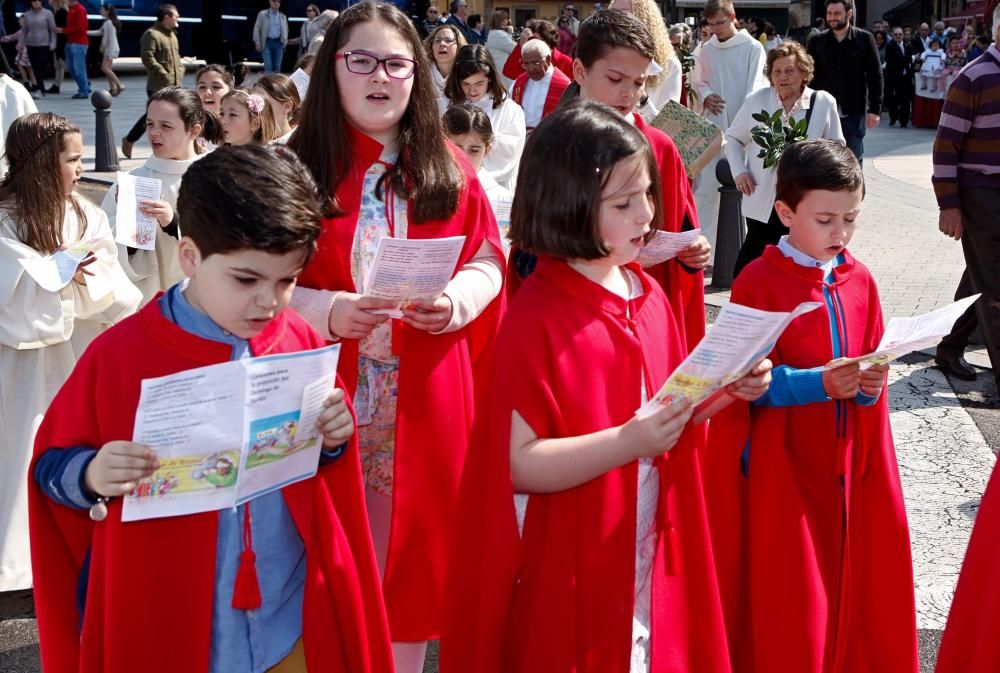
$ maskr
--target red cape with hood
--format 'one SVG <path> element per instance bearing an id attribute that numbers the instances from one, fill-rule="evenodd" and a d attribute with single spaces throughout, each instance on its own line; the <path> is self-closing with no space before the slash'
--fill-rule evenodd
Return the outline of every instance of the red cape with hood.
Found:
<path id="1" fill-rule="evenodd" d="M 750 632 L 735 657 L 739 671 L 815 673 L 917 672 L 915 607 L 909 535 L 888 412 L 887 388 L 883 388 L 878 403 L 868 408 L 849 400 L 787 407 L 752 407 L 751 418 L 744 561 L 749 590 L 749 611 L 742 623 Z M 770 311 L 791 311 L 799 302 L 816 301 L 823 306 L 796 319 L 784 332 L 770 356 L 774 364 L 803 368 L 822 366 L 833 358 L 831 331 L 838 333 L 844 356 L 853 357 L 874 351 L 884 330 L 877 287 L 869 271 L 845 251 L 845 263 L 835 268 L 833 283 L 824 283 L 822 270 L 800 266 L 772 245 L 759 258 L 743 270 L 733 288 L 732 302 Z M 736 503 L 736 481 L 745 433 L 723 426 L 731 441 L 728 446 L 711 431 L 713 464 L 726 472 L 721 477 L 713 470 L 706 477 L 711 498 L 722 485 L 729 486 L 730 507 Z M 727 503 L 710 502 L 714 541 L 726 536 L 738 540 L 739 514 L 731 510 L 715 516 Z M 829 294 L 837 318 L 832 326 L 824 293 Z M 731 618 L 734 597 L 723 595 Z M 721 561 L 733 550 L 719 547 Z M 734 420 L 732 414 L 712 421 Z"/>
<path id="2" fill-rule="evenodd" d="M 995 469 L 982 499 L 948 619 L 937 661 L 936 673 L 994 673 L 1000 669 L 1000 611 L 1000 582 L 997 577 L 997 569 L 1000 558 L 1000 470 Z"/>
<path id="3" fill-rule="evenodd" d="M 474 408 L 474 369 L 493 341 L 504 306 L 503 293 L 468 327 L 452 333 L 434 335 L 395 321 L 392 345 L 400 360 L 391 529 L 383 586 L 393 641 L 419 641 L 438 638 L 442 616 L 446 550 L 450 547 L 452 523 L 460 473 L 469 444 Z M 352 128 L 350 135 L 355 160 L 347 177 L 337 190 L 337 200 L 346 214 L 325 220 L 316 253 L 298 281 L 303 287 L 356 292 L 351 270 L 351 256 L 358 220 L 365 172 L 378 160 L 383 146 Z M 489 202 L 465 157 L 458 159 L 466 178 L 455 214 L 449 220 L 414 223 L 411 217 L 407 232 L 409 239 L 427 239 L 463 235 L 467 238 L 456 269 L 470 260 L 486 240 L 495 247 L 499 259 L 503 259 L 496 222 Z M 357 382 L 358 340 L 343 339 L 339 370 L 353 395 Z"/>
<path id="4" fill-rule="evenodd" d="M 662 291 L 634 265 L 646 291 L 640 298 L 626 302 L 558 260 L 543 257 L 510 306 L 496 344 L 494 370 L 476 425 L 474 451 L 464 472 L 458 535 L 449 568 L 447 615 L 441 649 L 441 673 L 606 673 L 628 671 L 631 646 L 634 587 L 638 461 L 632 462 L 567 491 L 530 496 L 523 533 L 519 540 L 513 503 L 509 445 L 511 414 L 516 409 L 540 437 L 573 437 L 624 424 L 640 405 L 641 385 L 655 391 L 687 353 Z M 708 534 L 697 451 L 704 439 L 702 428 L 689 428 L 670 452 L 655 459 L 660 477 L 657 550 L 653 570 L 651 625 L 652 673 L 728 673 L 728 653 Z"/>
<path id="5" fill-rule="evenodd" d="M 46 673 L 131 673 L 137 670 L 152 673 L 208 673 L 218 517 L 217 512 L 121 523 L 121 498 L 110 501 L 105 521 L 91 522 L 87 512 L 58 505 L 30 480 L 29 507 L 35 597 L 43 667 Z M 308 669 L 344 673 L 383 673 L 392 669 L 389 637 L 369 530 L 356 440 L 352 440 L 345 454 L 310 478 L 281 489 L 306 549 L 306 577 L 302 635 Z M 155 299 L 136 315 L 111 328 L 90 345 L 50 407 L 37 434 L 35 458 L 51 447 L 104 446 L 109 440 L 131 440 L 142 380 L 230 360 L 231 346 L 194 336 L 164 318 Z M 291 311 L 283 311 L 250 344 L 255 355 L 306 350 L 325 345 L 312 328 Z M 76 599 L 77 585 L 88 549 L 90 553 L 88 584 L 84 615 L 80 615 Z"/>
<path id="6" fill-rule="evenodd" d="M 696 205 L 683 162 L 672 140 L 663 132 L 646 124 L 639 115 L 634 115 L 635 127 L 644 134 L 651 146 L 660 176 L 663 212 L 663 231 L 676 232 L 699 227 Z M 672 259 L 644 270 L 656 280 L 663 290 L 686 339 L 686 352 L 690 352 L 705 335 L 704 276 L 702 271 L 690 272 L 682 267 L 677 259 Z M 507 271 L 507 293 L 509 299 L 517 292 L 523 282 L 514 265 L 510 264 Z M 516 249 L 512 249 L 510 257 L 514 259 Z"/>

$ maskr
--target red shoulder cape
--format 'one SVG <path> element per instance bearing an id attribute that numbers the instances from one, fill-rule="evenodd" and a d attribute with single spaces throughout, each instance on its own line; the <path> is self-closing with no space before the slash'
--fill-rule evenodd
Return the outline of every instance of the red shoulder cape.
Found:
<path id="1" fill-rule="evenodd" d="M 888 412 L 887 391 L 885 387 L 874 407 L 862 407 L 852 401 L 819 403 L 785 408 L 753 407 L 750 431 L 746 564 L 749 580 L 749 606 L 754 668 L 746 670 L 771 671 L 877 673 L 887 671 L 917 671 L 915 608 L 909 535 Z M 768 311 L 789 311 L 802 301 L 819 301 L 823 307 L 797 318 L 782 335 L 770 357 L 775 364 L 806 368 L 823 365 L 833 358 L 830 320 L 824 297 L 824 287 L 834 299 L 839 337 L 846 357 L 874 351 L 884 330 L 877 286 L 868 269 L 845 252 L 846 262 L 834 270 L 835 282 L 824 284 L 821 270 L 801 267 L 770 245 L 762 257 L 744 269 L 733 288 L 732 301 Z M 728 464 L 734 460 L 733 448 L 717 447 Z M 749 651 L 738 655 L 748 661 Z"/>
<path id="2" fill-rule="evenodd" d="M 555 111 L 565 90 L 570 83 L 570 79 L 557 68 L 554 68 L 543 106 L 542 120 Z M 528 78 L 527 72 L 518 76 L 511 89 L 511 98 L 519 105 L 523 105 L 523 97 Z"/>
<path id="3" fill-rule="evenodd" d="M 521 45 L 517 44 L 509 56 L 502 70 L 502 74 L 509 79 L 516 80 L 519 76 L 525 72 L 521 63 Z M 552 61 L 554 66 L 559 70 L 568 78 L 572 80 L 574 76 L 572 70 L 573 59 L 569 56 L 554 48 L 552 51 Z"/>
<path id="4" fill-rule="evenodd" d="M 509 459 L 509 430 L 512 410 L 517 410 L 540 437 L 578 436 L 625 423 L 639 406 L 641 384 L 654 391 L 687 353 L 662 292 L 634 265 L 647 291 L 640 299 L 628 303 L 583 277 L 563 262 L 543 257 L 510 306 L 498 338 L 494 368 L 476 425 L 475 446 L 463 474 L 459 528 L 449 570 L 447 610 L 441 650 L 441 673 L 549 673 L 553 671 L 604 673 L 629 669 L 634 589 L 637 461 L 613 470 L 585 484 L 560 493 L 531 495 L 522 541 L 516 527 Z M 730 670 L 706 520 L 697 451 L 704 439 L 702 428 L 689 428 L 670 453 L 657 458 L 661 486 L 658 525 L 660 535 L 654 565 L 652 595 L 652 672 L 726 672 Z"/>
<path id="5" fill-rule="evenodd" d="M 664 215 L 663 229 L 672 233 L 683 231 L 685 218 L 692 228 L 699 228 L 699 222 L 693 194 L 682 160 L 674 143 L 667 134 L 645 123 L 641 116 L 634 115 L 636 128 L 643 132 L 651 146 L 659 168 Z M 691 273 L 683 268 L 676 259 L 645 269 L 661 286 L 681 323 L 689 351 L 703 338 L 705 331 L 704 287 L 704 272 Z"/>
<path id="6" fill-rule="evenodd" d="M 503 294 L 468 327 L 453 333 L 432 335 L 397 322 L 393 331 L 394 349 L 400 360 L 391 532 L 383 586 L 393 640 L 419 641 L 438 638 L 445 580 L 445 551 L 449 546 L 451 525 L 460 472 L 469 444 L 474 408 L 474 373 L 494 339 L 504 304 Z M 379 157 L 382 146 L 355 130 L 351 135 L 355 161 L 336 195 L 346 214 L 324 221 L 317 252 L 298 280 L 305 287 L 355 292 L 350 258 L 357 225 L 364 174 Z M 407 236 L 413 240 L 465 235 L 467 239 L 457 267 L 471 259 L 486 240 L 502 255 L 498 228 L 486 196 L 467 161 L 461 159 L 466 178 L 455 215 L 448 220 L 409 224 Z M 357 383 L 358 340 L 343 339 L 339 371 L 352 393 Z"/>
<path id="7" fill-rule="evenodd" d="M 1000 583 L 995 576 L 1000 552 L 1000 470 L 995 469 L 983 496 L 961 572 L 938 655 L 936 673 L 992 673 L 1000 668 L 1000 642 L 997 637 L 999 626 L 996 607 L 1000 604 Z"/>
<path id="8" fill-rule="evenodd" d="M 699 227 L 696 207 L 683 162 L 672 140 L 663 132 L 646 124 L 639 115 L 634 115 L 635 125 L 645 136 L 651 145 L 660 175 L 663 210 L 663 230 L 670 232 L 681 232 L 684 228 L 686 218 L 693 229 Z M 702 271 L 691 273 L 682 268 L 677 260 L 668 261 L 644 270 L 656 280 L 663 290 L 686 340 L 686 351 L 690 352 L 705 335 L 704 284 L 704 275 Z M 513 265 L 508 265 L 506 281 L 508 298 L 512 297 L 520 288 L 522 281 Z M 511 258 L 515 255 L 512 249 Z"/>
<path id="9" fill-rule="evenodd" d="M 120 499 L 112 500 L 106 520 L 94 524 L 85 512 L 55 504 L 31 481 L 29 491 L 29 514 L 36 603 L 43 669 L 48 673 L 129 673 L 138 669 L 162 673 L 208 672 L 218 515 L 214 512 L 122 524 Z M 283 496 L 306 546 L 307 564 L 302 639 L 309 670 L 381 673 L 392 669 L 388 630 L 368 525 L 357 444 L 353 440 L 344 457 L 320 469 L 316 477 L 283 488 Z M 131 438 L 142 380 L 229 360 L 230 346 L 198 338 L 166 320 L 153 300 L 141 312 L 110 329 L 89 347 L 51 405 L 37 435 L 35 457 L 50 447 L 94 446 Z M 315 331 L 291 311 L 284 311 L 250 345 L 255 354 L 291 352 L 323 346 Z M 77 582 L 88 547 L 91 551 L 87 600 L 82 621 L 76 602 Z"/>

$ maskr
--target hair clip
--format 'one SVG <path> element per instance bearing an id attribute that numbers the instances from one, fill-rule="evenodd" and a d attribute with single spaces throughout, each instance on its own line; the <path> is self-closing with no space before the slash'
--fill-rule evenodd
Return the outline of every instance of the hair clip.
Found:
<path id="1" fill-rule="evenodd" d="M 263 97 L 257 94 L 249 94 L 247 97 L 247 106 L 250 111 L 258 115 L 262 113 L 265 103 Z"/>

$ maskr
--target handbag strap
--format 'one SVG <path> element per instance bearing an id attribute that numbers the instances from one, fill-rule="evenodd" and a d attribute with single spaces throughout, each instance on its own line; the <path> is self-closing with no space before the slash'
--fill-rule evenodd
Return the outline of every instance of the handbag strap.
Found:
<path id="1" fill-rule="evenodd" d="M 814 107 L 817 96 L 817 90 L 814 90 L 810 98 L 809 108 L 807 109 L 805 119 L 806 123 L 807 133 Z"/>

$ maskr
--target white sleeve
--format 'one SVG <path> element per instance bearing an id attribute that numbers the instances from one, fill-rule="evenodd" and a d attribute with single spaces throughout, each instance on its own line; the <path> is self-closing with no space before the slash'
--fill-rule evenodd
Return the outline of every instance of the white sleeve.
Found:
<path id="1" fill-rule="evenodd" d="M 748 73 L 748 85 L 747 92 L 748 94 L 756 90 L 770 86 L 770 82 L 764 72 L 767 56 L 765 50 L 759 41 L 755 41 L 755 48 L 749 64 L 750 69 Z"/>
<path id="2" fill-rule="evenodd" d="M 706 54 L 703 47 L 697 55 L 694 68 L 692 72 L 692 85 L 698 94 L 700 102 L 704 100 L 715 93 L 709 83 L 710 74 Z"/>
<path id="3" fill-rule="evenodd" d="M 498 183 L 511 190 L 516 182 L 517 170 L 526 138 L 526 125 L 523 109 L 509 97 L 496 112 L 494 125 L 495 143 L 485 161 L 486 168 Z"/>
<path id="4" fill-rule="evenodd" d="M 17 350 L 35 349 L 68 341 L 72 335 L 74 324 L 74 291 L 72 282 L 57 293 L 43 290 L 19 262 L 23 259 L 39 260 L 43 256 L 14 238 L 9 238 L 5 236 L 0 237 L 0 345 Z"/>
<path id="5" fill-rule="evenodd" d="M 334 300 L 342 291 L 334 291 L 301 287 L 297 285 L 294 289 L 291 301 L 291 307 L 317 331 L 321 337 L 328 341 L 335 341 L 340 338 L 331 332 L 329 326 L 329 320 Z"/>
<path id="6" fill-rule="evenodd" d="M 503 258 L 488 241 L 484 241 L 474 257 L 460 268 L 448 284 L 443 294 L 452 301 L 453 311 L 451 321 L 439 333 L 447 333 L 457 331 L 467 326 L 480 315 L 499 294 L 502 288 L 505 264 Z"/>
<path id="7" fill-rule="evenodd" d="M 130 280 L 118 262 L 117 251 L 105 213 L 91 206 L 85 204 L 84 213 L 88 220 L 85 229 L 85 239 L 95 240 L 92 248 L 97 260 L 86 268 L 95 275 L 86 277 L 86 287 L 71 281 L 76 295 L 75 318 L 112 324 L 134 313 L 142 301 L 142 293 Z"/>
<path id="8" fill-rule="evenodd" d="M 725 155 L 730 165 L 734 178 L 741 174 L 750 170 L 747 164 L 747 150 L 751 145 L 752 141 L 751 130 L 755 123 L 751 116 L 755 111 L 750 109 L 756 106 L 756 100 L 752 97 L 747 99 L 746 104 L 741 106 L 731 124 L 725 132 L 725 143 L 723 147 Z"/>

